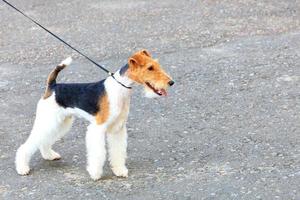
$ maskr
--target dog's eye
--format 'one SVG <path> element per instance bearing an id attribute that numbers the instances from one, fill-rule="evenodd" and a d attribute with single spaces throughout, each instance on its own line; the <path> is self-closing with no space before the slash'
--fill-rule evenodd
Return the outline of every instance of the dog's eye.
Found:
<path id="1" fill-rule="evenodd" d="M 150 71 L 153 71 L 154 70 L 153 66 L 152 66 L 148 67 L 149 72 Z"/>

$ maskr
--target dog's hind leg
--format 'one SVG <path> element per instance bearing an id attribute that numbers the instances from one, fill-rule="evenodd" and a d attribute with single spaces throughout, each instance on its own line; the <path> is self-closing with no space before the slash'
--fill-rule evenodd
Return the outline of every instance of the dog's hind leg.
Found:
<path id="1" fill-rule="evenodd" d="M 57 123 L 58 127 L 54 129 L 50 137 L 42 141 L 39 147 L 42 157 L 46 160 L 57 160 L 61 158 L 60 154 L 59 154 L 52 149 L 52 145 L 57 141 L 63 137 L 69 131 L 72 126 L 74 120 L 72 116 L 67 116 L 69 117 L 65 117 L 61 122 L 59 119 Z"/>
<path id="2" fill-rule="evenodd" d="M 65 118 L 63 115 L 62 109 L 57 105 L 55 101 L 54 96 L 48 97 L 50 98 L 40 100 L 37 106 L 36 118 L 34 123 L 33 128 L 29 137 L 24 144 L 21 145 L 17 151 L 15 161 L 17 173 L 21 175 L 25 175 L 29 173 L 30 169 L 29 164 L 31 158 L 36 151 L 44 145 L 55 142 L 61 126 L 61 124 Z M 51 144 L 50 147 L 51 150 Z"/>
<path id="3" fill-rule="evenodd" d="M 30 170 L 29 164 L 32 156 L 38 149 L 38 145 L 34 138 L 31 136 L 30 135 L 26 142 L 19 147 L 17 151 L 15 160 L 16 170 L 18 174 L 22 175 L 26 175 L 28 174 Z M 33 135 L 32 133 L 31 135 Z"/>

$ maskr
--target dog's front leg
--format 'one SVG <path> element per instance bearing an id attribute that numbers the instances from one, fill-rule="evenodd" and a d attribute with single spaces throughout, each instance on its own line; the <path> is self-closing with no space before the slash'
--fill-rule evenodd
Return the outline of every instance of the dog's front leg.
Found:
<path id="1" fill-rule="evenodd" d="M 103 172 L 103 168 L 106 158 L 105 140 L 106 126 L 104 125 L 100 125 L 92 124 L 88 126 L 88 129 L 86 135 L 87 160 L 87 171 L 89 172 L 90 176 L 93 180 L 97 180 L 100 179 Z"/>
<path id="2" fill-rule="evenodd" d="M 121 129 L 119 131 L 113 132 L 108 132 L 107 134 L 107 138 L 109 154 L 109 159 L 112 170 L 115 175 L 121 177 L 128 177 L 128 170 L 125 165 L 127 154 L 126 152 L 127 148 L 127 132 L 126 127 L 124 124 Z"/>

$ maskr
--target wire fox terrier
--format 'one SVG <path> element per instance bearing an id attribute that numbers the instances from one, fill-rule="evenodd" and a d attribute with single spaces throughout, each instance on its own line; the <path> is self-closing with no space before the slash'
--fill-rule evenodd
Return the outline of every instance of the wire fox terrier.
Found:
<path id="1" fill-rule="evenodd" d="M 68 58 L 56 67 L 49 75 L 47 81 L 47 87 L 43 96 L 37 104 L 36 117 L 30 136 L 25 143 L 21 145 L 17 151 L 15 161 L 17 173 L 21 175 L 26 175 L 30 172 L 29 162 L 34 153 L 39 149 L 43 158 L 47 160 L 56 160 L 62 157 L 52 149 L 52 145 L 69 131 L 72 125 L 75 116 L 84 118 L 91 123 L 87 128 L 86 137 L 87 159 L 87 170 L 91 178 L 95 180 L 100 179 L 103 171 L 103 167 L 106 159 L 105 136 L 107 137 L 108 150 L 110 165 L 114 174 L 121 177 L 128 177 L 128 170 L 125 165 L 127 154 L 127 138 L 126 123 L 129 111 L 131 91 L 130 87 L 134 82 L 144 86 L 146 96 L 150 97 L 167 96 L 166 89 L 175 83 L 159 65 L 158 61 L 152 58 L 148 51 L 143 50 L 134 54 L 128 59 L 128 63 L 115 73 L 114 78 L 111 76 L 98 82 L 92 83 L 56 83 L 56 78 L 59 72 L 71 63 L 72 59 Z"/>

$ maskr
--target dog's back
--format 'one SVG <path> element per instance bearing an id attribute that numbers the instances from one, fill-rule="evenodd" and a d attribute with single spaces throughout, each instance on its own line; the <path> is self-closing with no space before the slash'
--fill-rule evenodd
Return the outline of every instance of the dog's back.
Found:
<path id="1" fill-rule="evenodd" d="M 78 108 L 92 115 L 94 115 L 98 112 L 100 108 L 98 104 L 99 104 L 99 99 L 101 99 L 101 97 L 105 95 L 105 88 L 104 83 L 105 79 L 103 80 L 98 82 L 90 83 L 71 83 L 55 84 L 51 86 L 50 85 L 50 90 L 55 92 L 55 98 L 57 103 L 61 106 L 65 108 Z"/>

